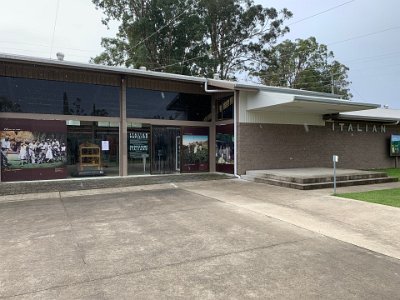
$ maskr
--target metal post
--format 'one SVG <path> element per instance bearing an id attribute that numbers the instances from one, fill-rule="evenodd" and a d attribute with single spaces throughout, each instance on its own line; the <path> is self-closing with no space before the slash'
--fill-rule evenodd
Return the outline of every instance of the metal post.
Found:
<path id="1" fill-rule="evenodd" d="M 334 168 L 333 172 L 334 174 L 333 173 L 334 187 L 334 196 L 336 193 L 336 164 L 339 160 L 339 157 L 337 155 L 333 155 L 332 159 L 333 163 L 333 170 Z"/>
<path id="2" fill-rule="evenodd" d="M 333 160 L 334 172 L 334 196 L 336 193 L 336 162 L 337 161 Z"/>

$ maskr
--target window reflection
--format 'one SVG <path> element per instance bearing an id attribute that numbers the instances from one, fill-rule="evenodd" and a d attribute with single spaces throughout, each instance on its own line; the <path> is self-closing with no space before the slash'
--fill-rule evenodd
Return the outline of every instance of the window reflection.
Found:
<path id="1" fill-rule="evenodd" d="M 91 116 L 108 116 L 115 117 L 119 116 L 119 87 L 92 84 L 42 80 L 22 78 L 0 77 L 0 112 L 7 112 L 39 113 L 48 114 L 80 115 Z"/>
<path id="2" fill-rule="evenodd" d="M 133 88 L 127 88 L 127 116 L 133 118 L 159 119 L 174 120 L 205 121 L 211 121 L 211 97 L 207 95 L 204 95 L 181 93 L 157 91 Z"/>
<path id="3" fill-rule="evenodd" d="M 19 104 L 18 103 L 14 103 L 11 101 L 6 97 L 2 96 L 1 98 L 0 96 L 0 111 L 3 112 L 21 112 L 21 108 Z"/>
<path id="4" fill-rule="evenodd" d="M 217 120 L 221 120 L 232 119 L 233 117 L 233 108 L 234 98 L 233 96 L 229 96 L 218 100 L 217 103 Z"/>

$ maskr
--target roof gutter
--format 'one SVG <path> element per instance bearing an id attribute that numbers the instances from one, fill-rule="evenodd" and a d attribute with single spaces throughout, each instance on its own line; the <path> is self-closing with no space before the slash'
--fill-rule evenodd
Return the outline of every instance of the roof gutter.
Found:
<path id="1" fill-rule="evenodd" d="M 231 90 L 222 90 L 212 89 L 208 89 L 208 80 L 206 77 L 205 81 L 204 90 L 206 93 L 232 93 L 235 91 Z"/>

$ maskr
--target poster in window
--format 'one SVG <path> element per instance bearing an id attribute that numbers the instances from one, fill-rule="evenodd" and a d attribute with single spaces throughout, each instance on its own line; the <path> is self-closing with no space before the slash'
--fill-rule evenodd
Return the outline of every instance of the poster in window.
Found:
<path id="1" fill-rule="evenodd" d="M 128 154 L 130 159 L 141 159 L 144 157 L 148 157 L 149 151 L 149 132 L 139 131 L 133 131 L 128 133 Z"/>
<path id="2" fill-rule="evenodd" d="M 390 144 L 390 155 L 393 156 L 400 156 L 400 135 L 391 135 Z"/>
<path id="3" fill-rule="evenodd" d="M 208 135 L 183 135 L 182 140 L 182 171 L 186 172 L 209 171 L 209 160 Z"/>
<path id="4" fill-rule="evenodd" d="M 234 164 L 234 146 L 233 135 L 229 134 L 227 134 L 217 133 L 216 138 L 216 160 L 217 164 Z"/>
<path id="5" fill-rule="evenodd" d="M 1 164 L 1 181 L 13 181 L 36 180 L 65 178 L 67 173 L 66 171 L 67 149 L 66 144 L 66 126 L 65 121 L 12 119 L 1 119 L 0 124 Z"/>

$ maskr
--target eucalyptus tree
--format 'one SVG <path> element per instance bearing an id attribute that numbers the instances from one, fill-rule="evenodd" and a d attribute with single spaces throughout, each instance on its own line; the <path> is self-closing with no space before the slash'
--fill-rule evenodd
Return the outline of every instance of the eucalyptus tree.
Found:
<path id="1" fill-rule="evenodd" d="M 150 69 L 176 73 L 206 76 L 218 73 L 221 78 L 232 78 L 235 73 L 246 69 L 248 62 L 257 57 L 265 49 L 275 42 L 278 37 L 286 33 L 289 29 L 284 26 L 284 21 L 292 16 L 291 12 L 286 9 L 278 11 L 274 8 L 265 8 L 261 5 L 255 5 L 252 0 L 102 0 L 92 0 L 96 7 L 104 12 L 106 17 L 102 22 L 107 25 L 112 19 L 120 22 L 119 30 L 115 38 L 102 38 L 103 53 L 94 58 L 92 62 L 113 65 L 123 65 L 130 67 L 146 66 Z"/>
<path id="2" fill-rule="evenodd" d="M 116 36 L 112 38 L 103 38 L 101 43 L 104 48 L 103 52 L 92 60 L 93 62 L 110 65 L 123 65 L 127 67 L 134 67 L 145 66 L 151 69 L 162 69 L 168 72 L 187 74 L 189 71 L 185 62 L 196 54 L 196 49 L 203 39 L 204 26 L 199 15 L 195 13 L 196 1 L 188 0 L 92 0 L 96 7 L 102 10 L 107 17 L 102 21 L 107 26 L 111 19 L 121 22 Z"/>
<path id="3" fill-rule="evenodd" d="M 326 45 L 317 43 L 315 36 L 307 39 L 298 39 L 295 41 L 286 40 L 268 49 L 262 50 L 258 66 L 254 68 L 253 75 L 259 76 L 263 84 L 275 86 L 279 86 L 323 92 L 339 94 L 344 98 L 348 99 L 352 97 L 349 91 L 349 87 L 348 74 L 349 68 L 334 59 L 334 53 L 328 50 Z"/>

